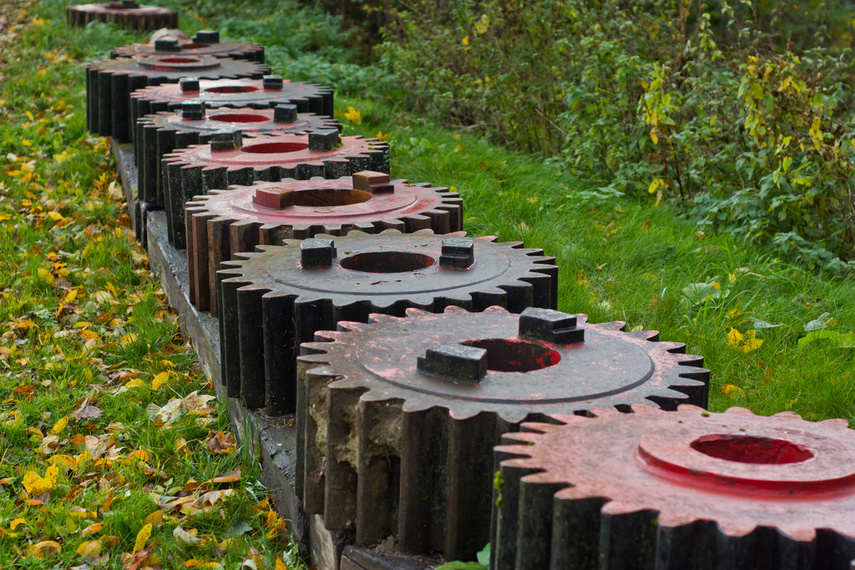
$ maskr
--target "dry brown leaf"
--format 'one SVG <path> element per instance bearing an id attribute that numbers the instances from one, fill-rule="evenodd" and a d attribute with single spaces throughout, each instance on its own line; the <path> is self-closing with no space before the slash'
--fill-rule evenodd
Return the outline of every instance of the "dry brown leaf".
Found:
<path id="1" fill-rule="evenodd" d="M 102 410 L 90 402 L 90 398 L 86 398 L 78 409 L 71 412 L 70 416 L 79 421 L 85 419 L 92 419 L 100 417 L 102 414 Z"/>
<path id="2" fill-rule="evenodd" d="M 206 443 L 207 447 L 212 454 L 219 454 L 228 455 L 234 452 L 237 446 L 233 433 L 225 434 L 221 431 L 215 434 L 210 436 Z"/>

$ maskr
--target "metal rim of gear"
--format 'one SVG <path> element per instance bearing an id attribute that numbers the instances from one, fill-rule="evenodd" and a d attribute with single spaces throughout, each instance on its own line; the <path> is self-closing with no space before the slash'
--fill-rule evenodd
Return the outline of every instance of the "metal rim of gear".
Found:
<path id="1" fill-rule="evenodd" d="M 122 28 L 141 30 L 155 30 L 161 28 L 178 28 L 178 11 L 149 5 L 138 5 L 134 8 L 124 8 L 120 2 L 114 3 L 71 5 L 66 7 L 66 20 L 70 25 L 83 26 L 92 21 L 101 21 L 107 23 L 112 23 Z"/>
<path id="2" fill-rule="evenodd" d="M 264 64 L 264 48 L 260 44 L 240 41 L 230 41 L 210 43 L 196 42 L 190 39 L 176 39 L 179 49 L 175 51 L 167 51 L 157 50 L 153 42 L 145 43 L 137 43 L 112 49 L 110 55 L 111 59 L 129 58 L 139 55 L 174 56 L 180 54 L 198 56 L 223 57 L 254 61 Z"/>
<path id="3" fill-rule="evenodd" d="M 239 128 L 244 135 L 284 133 L 304 134 L 317 129 L 340 129 L 339 122 L 329 117 L 308 113 L 300 113 L 294 122 L 287 123 L 274 121 L 274 109 L 224 108 L 209 112 L 201 119 L 188 119 L 179 111 L 164 111 L 142 117 L 137 121 L 134 150 L 138 172 L 138 198 L 156 208 L 163 208 L 163 188 L 160 167 L 162 157 L 175 150 L 196 144 L 210 143 L 212 133 L 224 130 Z"/>
<path id="4" fill-rule="evenodd" d="M 403 314 L 411 306 L 440 312 L 451 304 L 479 311 L 498 304 L 518 312 L 530 306 L 552 307 L 557 271 L 553 258 L 543 256 L 541 249 L 525 249 L 520 242 L 497 243 L 493 237 L 467 238 L 461 233 L 438 235 L 427 229 L 409 235 L 390 229 L 374 235 L 354 231 L 343 237 L 323 236 L 327 239 L 286 240 L 282 246 L 260 246 L 256 252 L 237 254 L 236 259 L 224 263 L 216 276 L 221 336 L 223 377 L 230 397 L 241 397 L 248 407 L 266 407 L 270 416 L 296 411 L 296 361 L 300 343 L 313 340 L 316 331 L 335 328 L 340 321 L 367 321 L 371 313 Z M 475 263 L 459 270 L 444 267 L 449 244 L 462 239 L 470 249 Z M 315 267 L 311 255 L 326 256 L 326 267 Z"/>
<path id="5" fill-rule="evenodd" d="M 233 184 L 247 186 L 257 181 L 277 182 L 287 178 L 303 180 L 318 176 L 324 178 L 335 179 L 365 170 L 389 174 L 389 144 L 377 139 L 358 136 L 340 137 L 336 128 L 335 133 L 331 131 L 317 131 L 301 135 L 296 134 L 264 135 L 249 139 L 241 146 L 230 150 L 214 151 L 211 145 L 193 145 L 164 155 L 161 165 L 164 183 L 164 197 L 169 242 L 178 249 L 186 249 L 184 206 L 193 196 L 205 194 L 215 189 L 226 189 Z M 325 133 L 339 138 L 340 145 L 330 150 L 310 150 L 309 143 L 316 135 L 320 137 Z"/>
<path id="6" fill-rule="evenodd" d="M 176 83 L 166 83 L 147 87 L 131 92 L 131 118 L 134 125 L 138 119 L 144 116 L 162 111 L 172 111 L 178 109 L 183 102 L 194 101 L 200 102 L 208 109 L 227 107 L 244 107 L 263 108 L 274 107 L 279 104 L 296 104 L 300 113 L 311 113 L 332 117 L 334 108 L 334 93 L 331 88 L 309 83 L 282 80 L 281 87 L 278 87 L 281 77 L 276 76 L 276 87 L 264 88 L 265 80 L 260 79 L 218 80 L 200 80 L 198 91 L 181 92 L 182 87 Z"/>
<path id="7" fill-rule="evenodd" d="M 457 193 L 442 187 L 434 188 L 427 183 L 411 184 L 404 180 L 390 181 L 386 174 L 383 191 L 371 193 L 369 199 L 360 202 L 368 192 L 356 189 L 351 176 L 334 179 L 286 180 L 276 183 L 257 182 L 251 186 L 232 186 L 227 190 L 214 190 L 206 195 L 196 196 L 185 205 L 189 292 L 190 301 L 199 309 L 217 316 L 216 289 L 216 272 L 222 262 L 234 258 L 238 252 L 252 252 L 257 245 L 282 245 L 286 239 L 307 239 L 319 234 L 340 236 L 356 230 L 372 234 L 393 228 L 410 234 L 422 229 L 429 229 L 441 235 L 462 230 L 462 200 Z M 254 198 L 259 191 L 289 191 L 320 201 L 316 204 L 296 204 L 281 210 L 259 205 Z M 321 206 L 322 201 L 334 201 L 340 204 L 333 206 Z M 375 173 L 355 173 L 364 179 Z M 358 195 L 355 201 L 349 197 L 354 194 Z"/>
<path id="8" fill-rule="evenodd" d="M 439 315 L 409 309 L 405 318 L 372 314 L 371 324 L 339 323 L 339 330 L 316 333 L 317 342 L 303 344 L 299 365 L 297 428 L 298 438 L 297 486 L 307 512 L 323 514 L 327 529 L 355 529 L 357 543 L 374 544 L 395 533 L 400 549 L 406 552 L 442 551 L 447 559 L 469 559 L 488 542 L 494 464 L 492 451 L 503 433 L 517 430 L 520 423 L 556 413 L 584 413 L 595 405 L 610 405 L 622 410 L 635 403 L 652 401 L 667 409 L 683 402 L 706 403 L 709 378 L 701 357 L 683 354 L 685 344 L 673 342 L 653 342 L 658 336 L 655 331 L 623 332 L 624 322 L 588 324 L 585 316 L 530 309 L 517 316 L 495 306 L 477 314 L 450 307 Z M 419 357 L 429 358 L 428 350 L 441 351 L 450 345 L 486 348 L 489 371 L 477 385 L 436 379 L 419 371 Z M 560 343 L 529 339 L 531 318 L 557 334 Z M 584 325 L 584 343 L 578 341 L 578 325 Z"/>
<path id="9" fill-rule="evenodd" d="M 187 56 L 147 57 L 136 56 L 131 58 L 100 60 L 86 65 L 87 92 L 87 127 L 89 131 L 104 136 L 111 136 L 121 142 L 127 142 L 132 136 L 130 106 L 130 94 L 136 90 L 151 85 L 178 82 L 181 78 L 217 79 L 260 78 L 271 72 L 267 65 L 256 62 L 226 58 Z"/>
<path id="10" fill-rule="evenodd" d="M 789 411 L 762 418 L 743 408 L 731 408 L 722 413 L 710 413 L 688 404 L 671 413 L 644 406 L 634 406 L 631 415 L 596 409 L 591 411 L 595 417 L 557 416 L 563 425 L 523 424 L 524 431 L 507 435 L 508 444 L 495 448 L 501 464 L 501 499 L 493 520 L 491 569 L 565 568 L 570 559 L 579 568 L 655 567 L 659 569 L 696 568 L 723 570 L 757 568 L 793 569 L 820 568 L 847 569 L 855 556 L 855 436 L 845 419 L 810 422 Z"/>

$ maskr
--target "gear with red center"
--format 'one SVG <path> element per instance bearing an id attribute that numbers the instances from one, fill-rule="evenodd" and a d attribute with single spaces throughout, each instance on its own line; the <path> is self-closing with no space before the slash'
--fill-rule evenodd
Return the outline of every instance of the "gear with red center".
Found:
<path id="1" fill-rule="evenodd" d="M 462 201 L 458 194 L 445 188 L 433 188 L 428 184 L 410 184 L 405 180 L 390 181 L 388 174 L 366 171 L 337 179 L 285 180 L 275 183 L 256 183 L 251 186 L 232 186 L 227 190 L 214 190 L 207 195 L 197 196 L 186 204 L 185 212 L 190 300 L 199 310 L 209 310 L 215 317 L 217 313 L 215 289 L 216 273 L 222 261 L 233 258 L 237 253 L 254 251 L 257 245 L 283 245 L 287 239 L 307 239 L 319 234 L 341 236 L 355 230 L 373 234 L 389 229 L 412 233 L 421 229 L 430 229 L 441 235 L 462 230 Z"/>
<path id="2" fill-rule="evenodd" d="M 110 55 L 113 59 L 133 57 L 139 55 L 169 56 L 178 54 L 199 56 L 222 57 L 255 61 L 264 64 L 264 48 L 260 44 L 238 41 L 221 42 L 219 32 L 210 30 L 198 31 L 192 39 L 182 39 L 174 36 L 157 39 L 148 43 L 127 45 L 113 49 Z"/>
<path id="3" fill-rule="evenodd" d="M 855 552 L 855 434 L 844 419 L 809 422 L 790 411 L 763 418 L 743 408 L 731 408 L 723 413 L 711 413 L 687 404 L 670 413 L 646 406 L 633 406 L 630 415 L 602 409 L 591 409 L 592 417 L 562 415 L 552 416 L 563 425 L 532 423 L 504 437 L 512 443 L 495 448 L 501 467 L 497 478 L 490 569 L 513 570 L 553 568 L 614 569 L 632 568 L 741 570 L 754 569 L 848 569 Z"/>
<path id="4" fill-rule="evenodd" d="M 121 142 L 128 142 L 132 136 L 130 108 L 130 94 L 136 90 L 152 85 L 177 82 L 183 78 L 204 79 L 234 79 L 245 78 L 260 79 L 271 71 L 267 65 L 251 61 L 178 54 L 167 56 L 135 56 L 131 58 L 101 60 L 86 65 L 87 93 L 87 127 L 89 131 L 104 136 L 111 136 Z"/>
<path id="5" fill-rule="evenodd" d="M 360 136 L 341 137 L 338 129 L 314 130 L 306 135 L 288 134 L 261 136 L 243 141 L 240 136 L 232 140 L 213 140 L 209 145 L 193 145 L 165 155 L 162 160 L 161 171 L 164 175 L 164 196 L 169 241 L 178 249 L 184 249 L 186 245 L 184 206 L 193 196 L 205 194 L 215 189 L 225 189 L 232 185 L 250 185 L 257 180 L 276 182 L 288 178 L 307 180 L 313 177 L 333 179 L 366 170 L 389 174 L 389 145 L 377 139 L 366 139 Z"/>
<path id="6" fill-rule="evenodd" d="M 238 108 L 249 107 L 259 109 L 274 107 L 280 104 L 296 104 L 299 113 L 310 113 L 332 117 L 334 106 L 334 92 L 330 88 L 313 84 L 284 80 L 280 75 L 269 75 L 262 79 L 216 80 L 198 80 L 190 78 L 177 83 L 167 83 L 155 85 L 134 91 L 131 95 L 130 110 L 132 125 L 136 125 L 139 118 L 157 112 L 178 110 L 184 102 L 202 103 L 206 110 L 225 107 Z M 134 139 L 136 139 L 139 128 L 135 126 Z"/>
<path id="7" fill-rule="evenodd" d="M 66 20 L 70 25 L 83 26 L 92 21 L 99 21 L 114 24 L 119 27 L 127 29 L 144 30 L 155 30 L 161 28 L 178 28 L 178 14 L 176 10 L 168 9 L 155 6 L 143 5 L 131 0 L 123 0 L 109 3 L 72 5 L 66 7 Z"/>
<path id="8" fill-rule="evenodd" d="M 163 209 L 163 187 L 160 166 L 162 157 L 172 151 L 192 145 L 209 143 L 214 132 L 239 129 L 246 136 L 250 137 L 265 134 L 281 134 L 286 133 L 305 134 L 313 130 L 340 129 L 339 122 L 329 117 L 306 113 L 298 113 L 296 105 L 281 104 L 274 108 L 257 109 L 247 108 L 232 109 L 228 108 L 208 110 L 200 102 L 184 102 L 180 111 L 164 111 L 143 117 L 137 123 L 134 149 L 138 174 L 138 198 L 147 203 L 148 209 Z"/>
<path id="9" fill-rule="evenodd" d="M 316 333 L 317 342 L 303 344 L 299 365 L 297 421 L 298 447 L 297 487 L 307 512 L 323 514 L 326 528 L 340 530 L 355 529 L 357 543 L 369 545 L 395 534 L 401 551 L 416 553 L 439 551 L 448 559 L 471 559 L 488 541 L 494 468 L 493 447 L 500 442 L 501 433 L 517 430 L 520 422 L 538 420 L 553 414 L 585 413 L 596 405 L 628 410 L 630 405 L 651 401 L 669 410 L 681 403 L 706 404 L 709 378 L 701 357 L 682 354 L 684 344 L 673 342 L 654 342 L 656 331 L 624 332 L 624 322 L 589 324 L 584 316 L 530 308 L 517 315 L 496 307 L 474 314 L 450 306 L 442 315 L 410 310 L 406 319 L 373 314 L 371 324 L 339 323 L 339 331 Z"/>

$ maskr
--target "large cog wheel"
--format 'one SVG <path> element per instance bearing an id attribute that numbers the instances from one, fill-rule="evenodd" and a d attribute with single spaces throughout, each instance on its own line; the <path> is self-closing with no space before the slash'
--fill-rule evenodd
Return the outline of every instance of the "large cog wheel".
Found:
<path id="1" fill-rule="evenodd" d="M 89 4 L 71 5 L 66 7 L 66 20 L 70 25 L 83 26 L 92 21 L 99 21 L 114 24 L 122 28 L 140 30 L 153 30 L 163 28 L 178 28 L 178 11 L 155 6 L 143 5 L 131 0 L 120 1 L 97 4 Z"/>
<path id="2" fill-rule="evenodd" d="M 270 415 L 292 412 L 296 409 L 296 360 L 299 343 L 312 340 L 317 330 L 334 329 L 339 321 L 367 321 L 371 313 L 403 314 L 410 306 L 439 312 L 451 304 L 479 311 L 496 304 L 517 312 L 531 306 L 554 307 L 554 286 L 558 276 L 554 258 L 542 256 L 542 249 L 523 249 L 520 242 L 498 243 L 492 238 L 466 238 L 462 234 L 434 235 L 428 229 L 412 235 L 389 230 L 374 236 L 355 231 L 345 237 L 326 237 L 298 241 L 286 240 L 284 246 L 259 246 L 260 252 L 238 254 L 238 259 L 223 264 L 224 269 L 218 272 L 218 285 L 223 374 L 230 397 L 240 396 L 250 408 L 265 406 Z"/>
<path id="3" fill-rule="evenodd" d="M 270 72 L 269 66 L 257 62 L 205 56 L 176 55 L 172 56 L 135 56 L 131 58 L 101 60 L 86 65 L 87 91 L 87 127 L 89 131 L 104 136 L 111 136 L 121 142 L 128 142 L 133 137 L 130 110 L 130 94 L 136 90 L 152 85 L 177 82 L 183 78 L 206 79 L 218 79 L 261 78 Z"/>
<path id="4" fill-rule="evenodd" d="M 178 249 L 184 249 L 186 245 L 184 206 L 193 196 L 205 194 L 215 189 L 225 189 L 232 185 L 250 185 L 257 180 L 275 182 L 288 178 L 306 180 L 315 177 L 334 179 L 367 170 L 388 174 L 390 169 L 389 145 L 377 139 L 366 139 L 360 136 L 341 137 L 337 128 L 300 134 L 286 134 L 259 136 L 243 142 L 240 136 L 227 145 L 225 140 L 207 145 L 194 145 L 168 153 L 162 159 L 161 171 L 164 175 L 164 196 L 169 241 Z"/>
<path id="5" fill-rule="evenodd" d="M 491 569 L 502 570 L 583 568 L 607 570 L 629 568 L 737 570 L 750 569 L 815 569 L 848 570 L 855 553 L 855 434 L 844 419 L 808 422 L 790 411 L 762 418 L 743 408 L 732 408 L 721 414 L 686 405 L 669 413 L 646 406 L 634 406 L 631 415 L 600 409 L 590 410 L 595 417 L 555 416 L 562 424 L 523 424 L 523 431 L 506 435 L 511 444 L 497 447 L 497 459 L 501 461 L 497 510 L 493 520 Z"/>
<path id="6" fill-rule="evenodd" d="M 139 55 L 148 56 L 192 55 L 197 56 L 224 57 L 254 61 L 264 64 L 264 48 L 260 44 L 240 41 L 231 41 L 221 42 L 219 32 L 211 30 L 198 31 L 192 39 L 186 39 L 174 36 L 156 39 L 147 43 L 140 43 L 123 46 L 111 50 L 110 57 L 114 59 L 134 57 Z"/>
<path id="7" fill-rule="evenodd" d="M 281 104 L 274 108 L 257 109 L 247 108 L 206 110 L 202 104 L 197 102 L 185 102 L 180 111 L 164 111 L 143 117 L 137 123 L 134 149 L 138 173 L 138 195 L 140 200 L 147 203 L 151 209 L 163 209 L 163 186 L 160 166 L 162 157 L 170 152 L 196 144 L 208 144 L 213 134 L 221 131 L 240 129 L 244 136 L 290 133 L 305 134 L 313 130 L 340 129 L 339 122 L 329 117 L 306 113 L 298 113 L 296 105 Z"/>
<path id="8" fill-rule="evenodd" d="M 216 273 L 222 261 L 233 259 L 238 252 L 252 252 L 257 245 L 283 245 L 287 239 L 307 239 L 319 234 L 340 236 L 356 230 L 372 234 L 393 228 L 409 234 L 422 229 L 429 229 L 441 235 L 462 230 L 462 198 L 445 188 L 433 188 L 428 184 L 410 184 L 405 180 L 390 181 L 389 175 L 375 172 L 361 172 L 337 179 L 284 180 L 276 183 L 257 182 L 251 186 L 232 186 L 227 190 L 213 190 L 208 194 L 195 197 L 185 205 L 190 301 L 200 310 L 208 310 L 216 317 Z"/>
<path id="9" fill-rule="evenodd" d="M 493 449 L 503 432 L 516 431 L 520 422 L 559 413 L 585 413 L 596 405 L 625 410 L 632 404 L 651 401 L 671 410 L 684 401 L 705 405 L 710 371 L 700 368 L 702 357 L 682 354 L 683 343 L 654 342 L 657 332 L 623 333 L 624 323 L 587 324 L 584 315 L 570 315 L 549 310 L 528 309 L 518 316 L 496 307 L 474 314 L 452 306 L 439 315 L 410 310 L 406 319 L 373 314 L 371 324 L 339 323 L 339 332 L 318 332 L 315 338 L 328 341 L 303 344 L 298 387 L 298 461 L 297 486 L 307 512 L 323 514 L 327 529 L 355 529 L 357 543 L 373 544 L 395 534 L 400 548 L 407 552 L 441 552 L 449 559 L 469 559 L 488 542 L 493 474 Z"/>

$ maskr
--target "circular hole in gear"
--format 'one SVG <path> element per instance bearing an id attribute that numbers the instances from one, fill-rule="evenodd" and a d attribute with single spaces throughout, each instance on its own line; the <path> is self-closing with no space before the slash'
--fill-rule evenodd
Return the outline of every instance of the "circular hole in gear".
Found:
<path id="1" fill-rule="evenodd" d="M 367 252 L 344 258 L 339 263 L 344 269 L 372 273 L 398 273 L 411 272 L 432 266 L 436 261 L 432 256 L 408 252 L 399 252 L 389 251 L 387 252 Z"/>
<path id="2" fill-rule="evenodd" d="M 267 116 L 260 114 L 242 113 L 244 114 L 223 114 L 210 116 L 209 119 L 214 121 L 230 123 L 258 123 L 271 120 Z"/>
<path id="3" fill-rule="evenodd" d="M 282 142 L 278 143 L 267 143 L 244 146 L 242 148 L 242 152 L 254 154 L 276 154 L 296 152 L 307 149 L 309 145 L 306 143 L 294 142 Z"/>
<path id="4" fill-rule="evenodd" d="M 543 369 L 557 364 L 561 359 L 560 353 L 539 343 L 516 339 L 481 339 L 466 341 L 462 344 L 487 350 L 487 369 L 499 372 L 526 372 Z"/>
<path id="5" fill-rule="evenodd" d="M 689 445 L 695 450 L 706 455 L 716 458 L 734 462 L 750 464 L 765 464 L 780 465 L 803 462 L 814 457 L 813 452 L 803 446 L 784 440 L 762 437 L 725 434 L 711 434 L 696 439 Z"/>
<path id="6" fill-rule="evenodd" d="M 201 60 L 197 58 L 175 57 L 162 57 L 157 60 L 158 63 L 173 64 L 179 64 L 200 63 Z"/>
<path id="7" fill-rule="evenodd" d="M 220 87 L 216 87 L 208 88 L 204 89 L 205 92 L 226 94 L 243 93 L 258 91 L 259 89 L 258 87 L 250 86 L 222 86 Z"/>
<path id="8" fill-rule="evenodd" d="M 313 189 L 299 190 L 294 193 L 294 202 L 295 206 L 316 207 L 342 206 L 358 204 L 368 201 L 373 197 L 371 193 L 359 190 L 342 188 L 340 189 Z"/>

